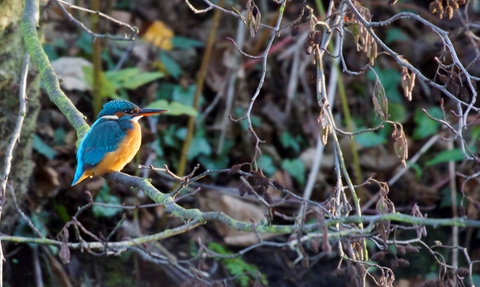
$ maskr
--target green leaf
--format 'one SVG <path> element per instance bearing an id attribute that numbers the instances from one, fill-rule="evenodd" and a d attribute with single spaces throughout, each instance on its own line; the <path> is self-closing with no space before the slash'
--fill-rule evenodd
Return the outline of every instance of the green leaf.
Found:
<path id="1" fill-rule="evenodd" d="M 274 164 L 273 161 L 272 157 L 271 157 L 267 155 L 263 155 L 261 158 L 261 169 L 264 171 L 266 175 L 270 177 L 271 176 L 275 173 L 277 169 Z"/>
<path id="2" fill-rule="evenodd" d="M 386 34 L 385 42 L 386 44 L 390 44 L 395 41 L 407 41 L 410 39 L 408 35 L 401 29 L 397 28 L 391 28 L 386 31 L 387 35 Z"/>
<path id="3" fill-rule="evenodd" d="M 398 92 L 398 87 L 401 81 L 401 77 L 400 72 L 392 68 L 381 70 L 375 66 L 374 69 L 378 75 L 379 79 L 385 90 L 388 100 L 398 103 L 402 103 L 402 97 L 399 91 Z M 367 73 L 367 78 L 373 81 L 376 81 L 376 76 L 370 69 Z"/>
<path id="4" fill-rule="evenodd" d="M 202 154 L 205 155 L 209 156 L 212 152 L 211 146 L 210 145 L 207 140 L 204 136 L 197 136 L 195 137 L 194 137 L 190 146 L 189 151 L 187 157 L 190 161 L 191 160 Z"/>
<path id="5" fill-rule="evenodd" d="M 423 139 L 437 133 L 441 124 L 431 119 L 420 109 L 416 109 L 415 112 L 414 119 L 413 119 L 416 124 L 416 126 L 414 129 L 412 138 L 418 140 Z M 436 118 L 442 118 L 442 111 L 437 107 L 432 107 L 426 110 L 430 115 Z"/>
<path id="6" fill-rule="evenodd" d="M 174 59 L 167 55 L 164 51 L 160 51 L 160 53 L 159 58 L 162 63 L 169 74 L 176 79 L 180 76 L 183 72 L 180 66 L 176 63 Z"/>
<path id="7" fill-rule="evenodd" d="M 251 279 L 256 279 L 258 275 L 260 275 L 260 279 L 263 285 L 268 285 L 268 281 L 265 275 L 260 273 L 256 265 L 247 263 L 240 257 L 233 257 L 229 258 L 215 258 L 216 260 L 224 263 L 226 268 L 230 274 L 237 277 L 237 280 L 239 280 L 242 287 L 252 286 Z M 219 244 L 214 242 L 208 243 L 208 248 L 213 251 L 222 255 L 232 255 L 233 253 L 226 250 L 223 246 Z"/>
<path id="8" fill-rule="evenodd" d="M 451 161 L 459 161 L 464 159 L 464 156 L 460 148 L 449 150 L 443 151 L 441 152 L 432 159 L 426 162 L 426 166 L 432 166 L 437 164 L 446 162 Z M 476 152 L 476 148 L 473 147 L 471 148 L 473 152 Z"/>
<path id="9" fill-rule="evenodd" d="M 77 39 L 76 43 L 75 43 L 77 47 L 84 51 L 86 53 L 90 55 L 91 55 L 93 50 L 92 47 L 93 39 L 88 33 L 84 32 L 83 31 Z"/>
<path id="10" fill-rule="evenodd" d="M 193 102 L 195 94 L 196 89 L 196 85 L 191 85 L 186 88 L 184 88 L 179 85 L 177 85 L 173 90 L 172 96 L 172 100 L 179 103 L 183 104 L 187 106 L 193 106 Z"/>
<path id="11" fill-rule="evenodd" d="M 356 135 L 355 138 L 356 142 L 365 147 L 373 147 L 381 145 L 385 143 L 386 141 L 386 137 L 382 134 L 378 132 L 367 132 Z M 366 129 L 363 127 L 358 130 Z"/>
<path id="12" fill-rule="evenodd" d="M 38 135 L 34 134 L 33 137 L 33 147 L 35 150 L 49 159 L 53 159 L 55 156 L 56 155 L 56 151 L 46 144 Z"/>
<path id="13" fill-rule="evenodd" d="M 65 143 L 66 132 L 65 129 L 61 128 L 58 128 L 54 130 L 54 144 L 55 146 L 64 145 Z"/>
<path id="14" fill-rule="evenodd" d="M 99 194 L 95 197 L 94 202 L 97 203 L 102 203 L 116 205 L 120 205 L 120 200 L 117 196 L 109 194 L 109 189 L 107 185 L 105 183 L 104 185 L 100 190 Z M 119 213 L 122 210 L 119 208 L 115 208 L 95 205 L 92 207 L 92 211 L 95 217 L 108 217 L 106 218 L 112 217 Z"/>
<path id="15" fill-rule="evenodd" d="M 137 68 L 127 68 L 116 71 L 114 70 L 104 72 L 104 73 L 108 80 L 117 83 L 116 87 L 120 89 L 120 87 L 119 83 L 129 79 L 139 73 L 139 69 Z"/>
<path id="16" fill-rule="evenodd" d="M 113 82 L 106 77 L 104 72 L 100 72 L 100 87 L 101 85 L 100 96 L 103 98 L 118 98 L 116 91 L 121 86 L 115 86 L 116 82 Z M 85 79 L 87 83 L 90 87 L 93 87 L 93 66 L 83 66 L 82 69 L 84 73 Z"/>
<path id="17" fill-rule="evenodd" d="M 452 198 L 451 193 L 449 188 L 445 188 L 441 190 L 442 198 L 441 202 L 439 207 L 442 208 L 452 207 Z M 459 206 L 461 201 L 461 197 L 460 193 L 455 193 L 456 195 L 456 205 Z"/>
<path id="18" fill-rule="evenodd" d="M 303 163 L 300 159 L 296 158 L 298 159 L 291 159 L 293 160 L 287 159 L 283 160 L 281 164 L 281 167 L 289 173 L 292 177 L 296 179 L 298 183 L 303 184 L 305 183 L 305 171 L 306 173 L 305 167 Z"/>
<path id="19" fill-rule="evenodd" d="M 410 165 L 411 169 L 413 169 L 415 173 L 417 181 L 418 179 L 419 181 L 422 177 L 423 173 L 423 169 L 416 163 Z"/>
<path id="20" fill-rule="evenodd" d="M 60 205 L 62 204 L 55 203 L 54 208 L 58 216 L 59 216 L 63 223 L 65 223 L 71 220 L 71 216 L 69 214 L 67 209 L 65 205 Z"/>
<path id="21" fill-rule="evenodd" d="M 388 104 L 388 108 L 390 116 L 389 120 L 401 123 L 405 123 L 407 119 L 407 112 L 404 105 L 400 103 L 390 102 Z"/>
<path id="22" fill-rule="evenodd" d="M 204 45 L 202 42 L 189 38 L 178 36 L 176 36 L 172 38 L 172 44 L 174 48 L 181 49 L 186 49 L 199 47 L 203 47 Z"/>
<path id="23" fill-rule="evenodd" d="M 170 102 L 170 103 L 165 100 L 158 100 L 151 103 L 144 108 L 159 109 L 167 109 L 166 115 L 178 116 L 179 115 L 187 115 L 195 117 L 199 114 L 198 113 L 191 105 L 187 105 L 177 102 Z"/>
<path id="24" fill-rule="evenodd" d="M 174 133 L 177 138 L 181 140 L 185 140 L 188 133 L 188 131 L 186 127 L 180 127 L 182 128 L 178 128 L 178 130 Z M 173 129 L 173 126 L 172 127 Z"/>
<path id="25" fill-rule="evenodd" d="M 156 91 L 156 98 L 159 99 L 164 99 L 171 100 L 174 89 L 179 85 L 177 84 L 166 82 L 162 82 L 162 83 Z"/>
<path id="26" fill-rule="evenodd" d="M 224 168 L 228 165 L 229 161 L 229 158 L 225 156 L 213 156 L 199 155 L 198 160 L 202 167 L 203 167 L 209 170 L 216 170 Z"/>
<path id="27" fill-rule="evenodd" d="M 118 89 L 123 88 L 134 90 L 141 86 L 158 79 L 164 77 L 164 73 L 160 72 L 142 72 L 137 68 L 127 68 L 122 70 L 114 71 L 109 71 L 105 72 L 105 75 L 108 80 L 112 82 L 114 86 Z"/>
<path id="28" fill-rule="evenodd" d="M 280 137 L 280 142 L 281 142 L 283 147 L 286 148 L 292 148 L 296 153 L 300 152 L 300 146 L 294 137 L 290 136 L 292 135 L 286 131 L 282 133 Z"/>
<path id="29" fill-rule="evenodd" d="M 141 86 L 158 79 L 164 77 L 164 73 L 162 72 L 146 72 L 138 74 L 137 74 L 131 78 L 125 81 L 122 86 L 127 89 L 131 89 L 132 90 L 136 89 Z"/>
<path id="30" fill-rule="evenodd" d="M 51 62 L 59 58 L 59 56 L 57 52 L 55 47 L 51 44 L 45 43 L 47 44 L 43 44 L 43 49 L 45 53 L 50 61 Z"/>
<path id="31" fill-rule="evenodd" d="M 48 222 L 48 216 L 46 212 L 43 211 L 39 213 L 33 212 L 30 215 L 30 219 L 34 226 L 40 233 L 41 235 L 46 236 L 47 234 L 47 230 L 45 227 L 44 222 Z M 15 228 L 13 235 L 17 236 L 28 237 L 37 237 L 37 235 L 23 218 L 21 218 Z M 32 248 L 38 246 L 38 244 L 32 243 L 27 244 Z"/>

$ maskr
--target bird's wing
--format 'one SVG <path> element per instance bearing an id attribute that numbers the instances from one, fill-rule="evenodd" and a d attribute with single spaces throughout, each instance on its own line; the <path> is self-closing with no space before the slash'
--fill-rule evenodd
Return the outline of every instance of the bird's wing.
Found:
<path id="1" fill-rule="evenodd" d="M 79 163 L 82 162 L 84 170 L 97 165 L 105 156 L 108 153 L 114 151 L 118 148 L 120 142 L 126 134 L 115 121 L 105 121 L 94 124 L 85 137 L 77 154 Z"/>

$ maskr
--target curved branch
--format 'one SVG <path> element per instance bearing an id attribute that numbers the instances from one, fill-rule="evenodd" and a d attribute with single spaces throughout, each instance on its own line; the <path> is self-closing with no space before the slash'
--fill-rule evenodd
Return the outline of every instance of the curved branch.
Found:
<path id="1" fill-rule="evenodd" d="M 41 45 L 36 27 L 39 13 L 36 5 L 36 1 L 32 0 L 26 0 L 24 14 L 21 23 L 21 30 L 27 51 L 30 55 L 33 62 L 39 71 L 50 99 L 67 118 L 69 122 L 75 129 L 77 131 L 78 139 L 81 139 L 85 135 L 89 128 L 89 127 L 84 118 L 83 114 L 79 112 L 75 106 L 71 101 L 64 93 L 61 89 L 57 76 L 48 58 Z"/>

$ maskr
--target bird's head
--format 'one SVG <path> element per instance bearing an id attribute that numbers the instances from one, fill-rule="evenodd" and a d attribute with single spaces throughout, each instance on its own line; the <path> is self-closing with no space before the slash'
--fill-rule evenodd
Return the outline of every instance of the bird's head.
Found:
<path id="1" fill-rule="evenodd" d="M 114 100 L 106 103 L 101 111 L 98 116 L 99 120 L 101 118 L 105 119 L 116 120 L 126 117 L 131 120 L 136 121 L 144 116 L 148 116 L 160 114 L 167 111 L 162 109 L 142 109 L 136 105 L 128 101 L 124 100 Z"/>

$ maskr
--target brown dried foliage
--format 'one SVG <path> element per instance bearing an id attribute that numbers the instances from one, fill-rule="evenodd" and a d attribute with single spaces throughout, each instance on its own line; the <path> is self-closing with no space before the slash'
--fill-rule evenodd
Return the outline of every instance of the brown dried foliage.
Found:
<path id="1" fill-rule="evenodd" d="M 432 2 L 431 1 L 429 8 L 430 12 L 435 15 L 437 15 L 440 19 L 444 18 L 448 19 L 452 19 L 453 17 L 454 12 L 459 9 L 460 5 L 464 5 L 466 2 L 466 0 L 436 0 Z"/>

